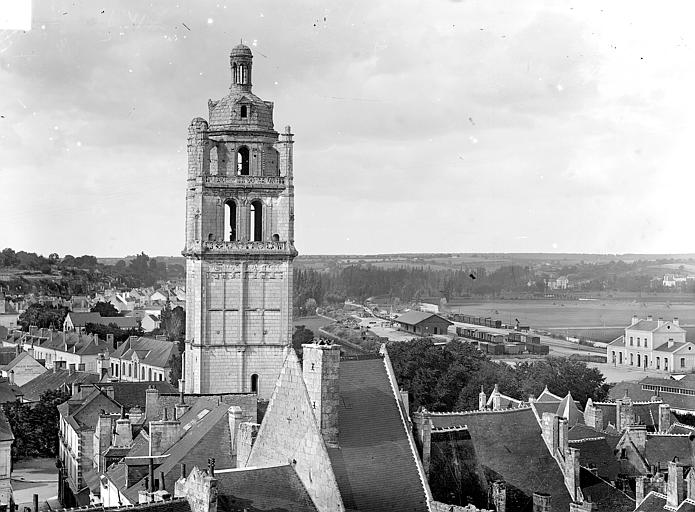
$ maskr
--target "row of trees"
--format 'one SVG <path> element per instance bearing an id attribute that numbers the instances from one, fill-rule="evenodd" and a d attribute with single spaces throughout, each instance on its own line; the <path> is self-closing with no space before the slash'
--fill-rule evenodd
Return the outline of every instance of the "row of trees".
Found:
<path id="1" fill-rule="evenodd" d="M 425 338 L 406 343 L 390 343 L 388 349 L 399 384 L 411 393 L 413 410 L 421 406 L 433 411 L 473 410 L 478 408 L 478 397 L 482 386 L 488 395 L 497 383 L 501 392 L 516 399 L 527 400 L 529 396 L 538 396 L 546 385 L 555 394 L 563 396 L 570 392 L 575 400 L 585 403 L 587 399 L 602 400 L 606 398 L 610 387 L 599 370 L 587 367 L 586 363 L 563 358 L 552 358 L 520 363 L 515 368 L 503 363 L 494 363 L 485 355 L 469 344 L 456 340 L 444 346 L 435 346 L 432 338 Z"/>

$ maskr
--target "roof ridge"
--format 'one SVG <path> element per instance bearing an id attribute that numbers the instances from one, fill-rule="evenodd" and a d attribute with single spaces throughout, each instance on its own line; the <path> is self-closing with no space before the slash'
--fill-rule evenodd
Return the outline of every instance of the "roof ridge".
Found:
<path id="1" fill-rule="evenodd" d="M 383 362 L 388 379 L 392 392 L 392 396 L 395 401 L 401 421 L 401 425 L 405 432 L 410 449 L 410 454 L 416 465 L 418 475 L 426 500 L 426 506 L 428 511 L 432 511 L 431 504 L 433 499 L 427 478 L 415 444 L 411 429 L 408 427 L 403 410 L 402 404 L 399 400 L 399 391 L 394 371 L 385 344 L 381 344 L 379 353 L 383 355 Z"/>
<path id="2" fill-rule="evenodd" d="M 425 410 L 421 412 L 432 415 L 441 416 L 465 415 L 484 414 L 505 413 L 518 411 L 531 409 L 530 405 L 525 405 L 520 407 L 514 408 L 495 410 L 473 410 L 469 411 L 447 412 L 438 412 Z"/>
<path id="3" fill-rule="evenodd" d="M 599 436 L 601 437 L 596 437 L 577 439 L 569 439 L 568 442 L 571 443 L 579 443 L 591 441 L 602 440 L 606 440 L 606 436 Z"/>

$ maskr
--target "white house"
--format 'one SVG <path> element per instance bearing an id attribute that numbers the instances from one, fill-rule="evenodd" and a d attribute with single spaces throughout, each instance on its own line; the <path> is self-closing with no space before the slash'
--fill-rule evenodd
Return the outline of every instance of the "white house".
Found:
<path id="1" fill-rule="evenodd" d="M 678 317 L 671 321 L 664 321 L 661 317 L 655 321 L 651 315 L 643 320 L 635 316 L 632 320 L 631 325 L 625 329 L 625 334 L 610 343 L 607 347 L 607 361 L 617 366 L 630 366 L 673 373 L 689 372 L 695 369 L 695 345 L 686 340 L 686 331 L 680 327 Z"/>

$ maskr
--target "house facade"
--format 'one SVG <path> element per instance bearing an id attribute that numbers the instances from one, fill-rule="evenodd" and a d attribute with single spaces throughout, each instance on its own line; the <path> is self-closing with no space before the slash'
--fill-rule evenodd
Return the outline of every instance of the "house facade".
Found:
<path id="1" fill-rule="evenodd" d="M 178 351 L 177 343 L 153 338 L 132 336 L 122 344 L 112 354 L 109 362 L 110 376 L 112 380 L 116 380 L 136 382 L 147 381 L 167 381 L 171 370 L 170 358 Z"/>
<path id="2" fill-rule="evenodd" d="M 610 343 L 607 347 L 607 361 L 617 366 L 630 366 L 653 370 L 658 370 L 668 373 L 686 373 L 695 369 L 695 345 L 686 340 L 686 331 L 680 327 L 678 317 L 671 321 L 666 321 L 661 318 L 654 320 L 652 315 L 643 320 L 635 316 L 632 320 L 631 325 L 625 329 L 625 334 Z"/>

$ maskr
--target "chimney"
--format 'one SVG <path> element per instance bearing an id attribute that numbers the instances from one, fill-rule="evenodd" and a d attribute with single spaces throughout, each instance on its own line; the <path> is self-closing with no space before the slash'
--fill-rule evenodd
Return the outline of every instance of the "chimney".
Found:
<path id="1" fill-rule="evenodd" d="M 549 494 L 537 492 L 533 492 L 533 512 L 551 512 L 551 506 L 550 501 L 551 497 Z"/>
<path id="2" fill-rule="evenodd" d="M 678 317 L 674 317 L 673 320 L 673 324 L 677 325 L 675 326 L 680 326 L 679 322 L 679 318 Z"/>
<path id="3" fill-rule="evenodd" d="M 649 314 L 647 317 L 648 322 L 649 321 L 653 321 L 653 315 Z"/>
<path id="4" fill-rule="evenodd" d="M 687 498 L 692 499 L 690 500 L 695 500 L 695 471 L 691 466 L 691 468 L 687 475 L 686 480 L 686 486 Z"/>
<path id="5" fill-rule="evenodd" d="M 639 322 L 639 319 L 637 315 L 633 315 L 632 318 L 630 326 L 634 325 Z"/>
<path id="6" fill-rule="evenodd" d="M 106 340 L 107 344 L 111 346 L 114 350 L 117 349 L 116 343 L 115 343 L 113 334 L 106 334 Z"/>
<path id="7" fill-rule="evenodd" d="M 581 499 L 580 476 L 580 450 L 576 448 L 569 448 L 564 452 L 565 456 L 565 478 L 573 500 L 578 501 Z"/>
<path id="8" fill-rule="evenodd" d="M 495 384 L 492 394 L 493 406 L 493 410 L 497 411 L 501 409 L 501 397 L 498 384 Z"/>
<path id="9" fill-rule="evenodd" d="M 568 448 L 568 419 L 561 417 L 557 417 L 558 427 L 558 446 L 557 448 L 563 456 L 564 456 Z"/>
<path id="10" fill-rule="evenodd" d="M 635 486 L 636 484 L 635 493 L 636 507 L 638 507 L 643 500 L 646 494 L 646 485 L 647 477 L 643 476 L 637 476 L 635 480 Z"/>
<path id="11" fill-rule="evenodd" d="M 586 425 L 592 427 L 599 431 L 604 431 L 603 416 L 603 411 L 601 408 L 594 406 L 591 398 L 589 398 L 586 404 L 584 415 Z"/>
<path id="12" fill-rule="evenodd" d="M 407 419 L 410 419 L 409 398 L 409 394 L 407 390 L 400 389 L 399 391 L 399 395 L 404 408 L 404 414 L 406 415 Z"/>
<path id="13" fill-rule="evenodd" d="M 559 421 L 559 417 L 555 414 L 548 412 L 544 412 L 542 416 L 542 435 L 552 455 L 554 456 L 558 448 Z"/>
<path id="14" fill-rule="evenodd" d="M 324 440 L 329 447 L 338 447 L 338 422 L 339 388 L 340 345 L 328 344 L 321 342 L 302 344 L 303 352 L 303 376 L 317 423 L 323 436 Z"/>
<path id="15" fill-rule="evenodd" d="M 479 410 L 485 410 L 487 405 L 487 397 L 485 393 L 482 384 L 481 386 L 481 390 L 479 394 Z"/>
<path id="16" fill-rule="evenodd" d="M 635 419 L 632 401 L 628 395 L 626 394 L 623 398 L 616 401 L 616 416 L 617 430 L 622 431 L 630 425 L 635 423 Z"/>
<path id="17" fill-rule="evenodd" d="M 504 481 L 499 480 L 492 483 L 492 501 L 496 512 L 506 512 L 506 485 Z"/>
<path id="18" fill-rule="evenodd" d="M 121 411 L 119 419 L 116 422 L 115 434 L 113 442 L 113 446 L 124 447 L 131 446 L 133 441 L 132 430 L 132 424 L 125 414 L 125 407 L 121 405 Z M 113 387 L 111 387 L 112 391 Z"/>
<path id="19" fill-rule="evenodd" d="M 37 494 L 33 494 L 32 498 L 33 508 L 33 512 L 38 512 L 39 506 L 39 495 Z"/>
<path id="20" fill-rule="evenodd" d="M 666 432 L 670 428 L 671 418 L 670 409 L 670 405 L 666 404 L 659 404 L 659 432 Z"/>
<path id="21" fill-rule="evenodd" d="M 180 463 L 180 477 L 181 479 L 185 479 L 187 477 L 186 472 L 186 464 L 184 463 Z"/>
<path id="22" fill-rule="evenodd" d="M 159 402 L 159 393 L 157 389 L 151 384 L 146 391 L 145 416 L 148 421 L 152 421 L 158 419 L 160 415 L 161 410 L 161 406 Z"/>
<path id="23" fill-rule="evenodd" d="M 174 496 L 178 498 L 181 497 L 187 497 L 190 504 L 191 512 L 217 512 L 217 498 L 218 494 L 217 487 L 217 480 L 208 472 L 200 470 L 195 466 L 187 478 L 181 478 L 176 482 Z"/>
<path id="24" fill-rule="evenodd" d="M 641 455 L 644 456 L 646 446 L 647 434 L 646 425 L 636 425 L 635 424 L 627 426 L 629 437 L 632 442 Z"/>
<path id="25" fill-rule="evenodd" d="M 9 384 L 12 385 L 14 385 L 14 370 L 10 370 L 8 373 Z"/>
<path id="26" fill-rule="evenodd" d="M 167 409 L 163 408 L 163 419 L 156 421 L 150 421 L 150 455 L 154 456 L 163 454 L 165 452 L 180 439 L 181 435 L 180 422 L 175 420 L 169 420 L 167 416 Z"/>
<path id="27" fill-rule="evenodd" d="M 101 472 L 105 470 L 105 460 L 103 454 L 105 454 L 112 443 L 111 437 L 113 429 L 113 419 L 111 415 L 105 413 L 103 409 L 102 409 L 97 422 L 94 437 L 94 450 L 98 457 L 98 464 L 97 471 Z"/>
<path id="28" fill-rule="evenodd" d="M 239 426 L 243 420 L 243 414 L 242 409 L 238 406 L 231 406 L 228 410 L 228 418 L 229 428 L 231 440 L 231 454 L 232 458 L 235 458 L 237 454 L 237 446 L 239 431 Z"/>
<path id="29" fill-rule="evenodd" d="M 240 468 L 246 467 L 250 454 L 252 448 L 255 442 L 260 426 L 258 423 L 244 422 L 239 425 L 239 430 L 237 440 L 237 467 Z"/>
<path id="30" fill-rule="evenodd" d="M 677 508 L 684 501 L 685 497 L 684 467 L 679 462 L 676 456 L 673 461 L 668 463 L 667 497 L 667 506 L 670 507 Z"/>

